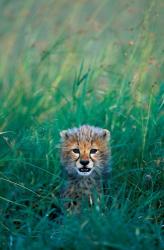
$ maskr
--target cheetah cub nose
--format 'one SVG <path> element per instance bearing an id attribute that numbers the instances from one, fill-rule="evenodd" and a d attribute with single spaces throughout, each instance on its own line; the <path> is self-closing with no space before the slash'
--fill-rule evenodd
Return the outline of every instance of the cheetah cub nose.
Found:
<path id="1" fill-rule="evenodd" d="M 80 164 L 84 166 L 87 166 L 89 163 L 89 161 L 87 160 L 80 160 Z"/>

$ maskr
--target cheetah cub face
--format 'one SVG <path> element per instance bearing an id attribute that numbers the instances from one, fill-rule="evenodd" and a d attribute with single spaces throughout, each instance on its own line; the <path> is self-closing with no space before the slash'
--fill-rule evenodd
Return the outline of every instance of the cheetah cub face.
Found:
<path id="1" fill-rule="evenodd" d="M 108 147 L 108 143 L 110 135 L 109 131 L 105 129 L 100 128 L 87 125 L 83 125 L 82 127 L 65 130 L 60 132 L 61 140 L 61 162 L 69 176 L 74 176 L 72 177 L 81 176 L 89 176 L 100 175 L 104 172 L 108 165 L 109 155 L 110 153 Z"/>

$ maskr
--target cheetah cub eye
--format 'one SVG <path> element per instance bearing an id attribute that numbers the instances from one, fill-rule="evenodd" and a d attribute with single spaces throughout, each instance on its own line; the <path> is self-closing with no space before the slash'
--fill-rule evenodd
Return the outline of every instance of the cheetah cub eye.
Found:
<path id="1" fill-rule="evenodd" d="M 80 150 L 78 148 L 75 148 L 71 150 L 76 154 L 80 154 Z"/>
<path id="2" fill-rule="evenodd" d="M 91 149 L 90 152 L 90 154 L 94 154 L 99 150 L 95 149 Z"/>

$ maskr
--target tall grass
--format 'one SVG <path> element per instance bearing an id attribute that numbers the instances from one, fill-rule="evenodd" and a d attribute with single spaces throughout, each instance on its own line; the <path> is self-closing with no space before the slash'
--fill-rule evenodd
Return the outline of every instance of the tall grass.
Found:
<path id="1" fill-rule="evenodd" d="M 46 3 L 41 0 L 24 2 L 17 0 L 13 1 L 1 1 L 0 5 L 1 15 L 1 40 L 0 49 L 1 55 L 0 84 L 1 88 L 0 95 L 0 210 L 0 239 L 1 249 L 143 249 L 162 249 L 164 245 L 162 236 L 163 222 L 163 174 L 162 170 L 163 152 L 162 146 L 163 132 L 163 98 L 162 71 L 163 55 L 161 34 L 163 29 L 161 11 L 163 4 L 161 0 L 128 1 L 72 1 L 50 1 Z M 59 131 L 66 128 L 82 125 L 87 124 L 108 128 L 111 132 L 112 164 L 112 176 L 109 182 L 109 191 L 107 196 L 102 197 L 101 206 L 94 205 L 91 209 L 85 204 L 80 215 L 70 214 L 65 211 L 59 198 L 60 188 L 64 182 L 61 176 L 61 169 L 59 157 Z"/>

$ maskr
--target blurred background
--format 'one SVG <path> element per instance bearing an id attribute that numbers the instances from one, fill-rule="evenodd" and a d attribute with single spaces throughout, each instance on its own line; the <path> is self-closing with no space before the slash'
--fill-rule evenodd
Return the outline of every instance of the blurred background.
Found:
<path id="1" fill-rule="evenodd" d="M 163 38 L 163 18 L 162 14 L 163 10 L 163 1 L 158 0 L 150 1 L 146 0 L 142 1 L 125 1 L 115 0 L 117 1 L 104 0 L 99 3 L 99 1 L 52 1 L 50 0 L 46 2 L 41 0 L 23 2 L 18 0 L 14 1 L 1 1 L 0 5 L 1 13 L 1 25 L 0 29 L 1 41 L 0 45 L 1 61 L 1 68 L 0 72 L 3 91 L 14 91 L 15 85 L 20 85 L 29 92 L 33 84 L 38 91 L 52 91 L 64 82 L 71 87 L 75 74 L 80 67 L 81 63 L 87 68 L 92 66 L 97 72 L 95 85 L 97 93 L 100 89 L 103 91 L 120 81 L 119 86 L 125 80 L 133 84 L 133 92 L 136 97 L 141 98 L 142 92 L 139 90 L 149 90 L 154 82 L 158 82 L 162 79 L 161 70 L 163 54 L 162 42 Z M 49 97 L 53 94 L 49 93 Z"/>

